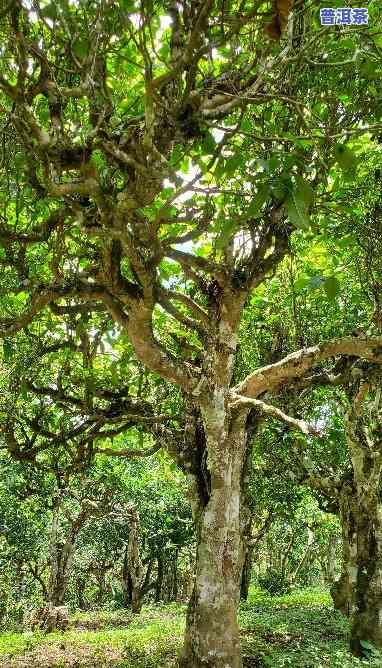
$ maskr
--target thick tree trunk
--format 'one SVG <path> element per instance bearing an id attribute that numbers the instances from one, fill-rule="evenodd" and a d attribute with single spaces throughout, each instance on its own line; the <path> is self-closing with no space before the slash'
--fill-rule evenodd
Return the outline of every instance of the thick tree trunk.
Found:
<path id="1" fill-rule="evenodd" d="M 354 399 L 352 408 L 347 417 L 346 424 L 348 444 L 353 466 L 354 480 L 352 487 L 353 495 L 348 497 L 348 505 L 352 522 L 349 531 L 356 535 L 356 557 L 352 559 L 350 574 L 355 590 L 354 604 L 351 619 L 351 632 L 350 647 L 353 654 L 361 657 L 364 653 L 363 641 L 370 642 L 378 648 L 382 648 L 382 505 L 380 497 L 380 489 L 382 466 L 382 445 L 379 406 L 380 397 L 378 393 L 373 403 L 368 405 L 368 412 L 365 411 L 365 400 L 370 390 L 370 385 L 361 381 Z"/>
<path id="2" fill-rule="evenodd" d="M 351 650 L 356 656 L 361 656 L 363 652 L 361 641 L 367 641 L 373 643 L 377 648 L 382 648 L 382 504 L 378 502 L 377 495 L 372 502 L 365 506 L 360 504 L 356 517 L 357 539 L 358 552 L 357 557 L 357 566 L 355 586 L 355 606 L 352 618 L 351 637 Z"/>
<path id="3" fill-rule="evenodd" d="M 194 588 L 188 610 L 184 648 L 180 661 L 181 668 L 242 668 L 237 610 L 240 596 L 240 584 L 243 562 L 241 503 L 242 473 L 246 443 L 244 426 L 232 424 L 228 435 L 224 429 L 224 422 L 221 418 L 220 405 L 218 400 L 216 410 L 204 416 L 207 441 L 207 478 L 208 498 L 203 500 L 199 497 L 199 511 L 195 517 L 197 533 L 197 555 Z"/>
<path id="4" fill-rule="evenodd" d="M 49 602 L 52 607 L 58 607 L 63 605 L 67 586 L 67 579 L 65 575 L 60 568 L 60 564 L 56 563 L 54 568 L 55 572 L 54 581 L 51 581 L 49 596 Z"/>

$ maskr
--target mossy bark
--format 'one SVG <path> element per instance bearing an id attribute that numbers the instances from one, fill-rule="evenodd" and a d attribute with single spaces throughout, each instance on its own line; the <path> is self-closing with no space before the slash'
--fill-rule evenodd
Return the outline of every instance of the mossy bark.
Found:
<path id="1" fill-rule="evenodd" d="M 380 648 L 382 644 L 382 505 L 379 500 L 378 489 L 372 490 L 370 477 L 368 486 L 347 483 L 342 487 L 340 502 L 343 544 L 343 559 L 341 577 L 332 588 L 331 592 L 335 607 L 350 618 L 351 628 L 350 647 L 353 654 L 360 657 L 364 654 L 363 641 L 369 642 Z"/>
<path id="2" fill-rule="evenodd" d="M 380 649 L 382 645 L 382 507 L 376 495 L 373 502 L 366 505 L 360 504 L 356 517 L 357 537 L 357 571 L 355 587 L 355 605 L 351 622 L 351 638 L 350 645 L 353 655 L 362 656 L 364 652 L 362 641 L 368 641 Z"/>
<path id="3" fill-rule="evenodd" d="M 380 413 L 379 409 L 380 393 L 376 394 L 373 402 L 366 403 L 366 398 L 370 397 L 371 385 L 361 381 L 352 408 L 345 420 L 348 444 L 353 466 L 354 483 L 348 497 L 352 526 L 351 530 L 356 537 L 356 554 L 350 574 L 354 585 L 354 606 L 351 616 L 351 632 L 350 647 L 353 654 L 357 656 L 364 654 L 363 642 L 367 641 L 378 648 L 382 648 L 382 504 L 380 498 L 380 489 L 382 469 L 382 434 L 380 426 Z"/>
<path id="4" fill-rule="evenodd" d="M 224 415 L 223 401 L 218 399 L 213 410 L 204 413 L 207 463 L 209 477 L 208 498 L 193 504 L 194 509 L 198 508 L 195 517 L 197 533 L 197 546 L 196 569 L 193 593 L 189 605 L 184 646 L 180 662 L 181 668 L 242 668 L 237 610 L 240 596 L 240 582 L 243 564 L 242 521 L 241 513 L 242 473 L 246 443 L 244 425 L 232 423 L 227 431 Z"/>

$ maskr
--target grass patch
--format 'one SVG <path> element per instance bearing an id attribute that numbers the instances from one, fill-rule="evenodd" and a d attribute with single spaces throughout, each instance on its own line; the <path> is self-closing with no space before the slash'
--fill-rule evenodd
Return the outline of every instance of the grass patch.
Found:
<path id="1" fill-rule="evenodd" d="M 72 616 L 70 629 L 65 633 L 0 633 L 0 668 L 175 668 L 177 662 L 176 658 L 181 647 L 185 621 L 185 606 L 172 604 L 145 606 L 140 616 L 133 616 L 127 611 L 109 611 L 77 613 Z M 347 668 L 366 666 L 381 668 L 382 664 L 381 656 L 362 661 L 351 657 L 347 650 L 348 634 L 348 623 L 337 611 L 333 611 L 329 593 L 315 589 L 309 589 L 277 597 L 273 597 L 253 587 L 248 601 L 241 605 L 239 617 L 241 629 L 244 664 L 245 668 Z"/>
<path id="2" fill-rule="evenodd" d="M 102 612 L 75 614 L 71 621 L 73 627 L 64 633 L 57 632 L 48 634 L 25 632 L 21 634 L 11 633 L 0 633 L 0 666 L 10 668 L 22 668 L 43 667 L 50 668 L 83 667 L 100 668 L 104 666 L 127 668 L 165 668 L 176 663 L 176 657 L 181 644 L 184 627 L 184 618 L 185 606 L 146 606 L 140 616 L 127 615 L 123 610 L 122 614 Z M 113 628 L 120 625 L 123 618 L 126 622 L 125 627 Z M 85 628 L 87 624 L 92 624 L 94 629 Z"/>
<path id="3" fill-rule="evenodd" d="M 333 610 L 329 593 L 318 589 L 308 589 L 276 597 L 253 588 L 250 593 L 249 600 L 241 605 L 239 618 L 242 632 L 242 644 L 245 667 L 256 667 L 272 666 L 272 668 L 353 668 L 363 666 L 382 668 L 382 656 L 369 660 L 359 660 L 351 656 L 348 651 L 349 624 L 347 620 L 337 611 Z"/>

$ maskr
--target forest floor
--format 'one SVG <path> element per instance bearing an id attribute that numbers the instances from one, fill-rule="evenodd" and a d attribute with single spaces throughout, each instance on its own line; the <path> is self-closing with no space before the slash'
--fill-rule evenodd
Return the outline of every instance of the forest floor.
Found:
<path id="1" fill-rule="evenodd" d="M 0 668 L 175 668 L 177 654 L 181 646 L 185 620 L 185 606 L 177 604 L 145 606 L 139 617 L 132 618 L 126 611 L 77 613 L 71 616 L 71 628 L 64 633 L 45 634 L 28 631 L 22 633 L 0 632 Z M 249 600 L 241 605 L 240 618 L 244 664 L 245 668 L 262 668 L 270 666 L 276 668 L 350 668 L 358 666 L 382 667 L 382 655 L 377 653 L 368 659 L 360 660 L 352 658 L 347 651 L 348 623 L 338 612 L 333 611 L 328 593 L 312 589 L 297 592 L 279 597 L 273 597 L 252 588 Z"/>

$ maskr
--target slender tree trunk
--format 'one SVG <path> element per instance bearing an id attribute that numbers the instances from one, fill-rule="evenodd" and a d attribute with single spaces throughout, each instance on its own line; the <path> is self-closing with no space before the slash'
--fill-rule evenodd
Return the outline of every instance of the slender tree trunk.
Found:
<path id="1" fill-rule="evenodd" d="M 151 580 L 152 571 L 153 567 L 153 559 L 150 558 L 148 561 L 147 566 L 146 572 L 144 578 L 141 589 L 141 595 L 142 597 L 152 589 L 153 589 L 155 585 L 154 584 Z"/>
<path id="2" fill-rule="evenodd" d="M 172 571 L 173 575 L 172 586 L 172 596 L 171 600 L 176 601 L 178 597 L 178 567 L 179 549 L 176 549 L 175 552 L 173 560 L 173 567 Z"/>
<path id="3" fill-rule="evenodd" d="M 295 542 L 296 536 L 292 531 L 292 535 L 290 540 L 283 553 L 279 553 L 281 554 L 281 559 L 279 569 L 284 580 L 287 576 L 288 564 L 289 558 L 292 553 Z"/>
<path id="4" fill-rule="evenodd" d="M 50 537 L 49 556 L 50 575 L 48 589 L 49 595 L 48 599 L 50 607 L 57 607 L 63 605 L 71 568 L 75 545 L 79 532 L 86 522 L 90 514 L 97 509 L 95 504 L 89 505 L 85 499 L 81 504 L 81 508 L 77 516 L 73 517 L 68 533 L 64 539 L 60 536 L 59 524 L 62 500 L 58 495 L 54 500 L 53 505 L 53 513 Z"/>
<path id="5" fill-rule="evenodd" d="M 157 554 L 157 577 L 155 591 L 155 602 L 160 602 L 162 599 L 162 594 L 164 574 L 164 560 L 162 551 L 160 550 Z"/>
<path id="6" fill-rule="evenodd" d="M 130 506 L 129 511 L 130 519 L 129 538 L 124 557 L 123 572 L 123 584 L 124 598 L 123 596 L 124 607 L 131 607 L 132 612 L 135 614 L 140 613 L 142 605 L 143 585 L 144 574 L 143 573 L 143 565 L 140 556 L 141 545 L 140 524 L 139 512 L 135 506 Z M 146 571 L 146 580 L 150 573 Z"/>
<path id="7" fill-rule="evenodd" d="M 240 595 L 240 581 L 243 563 L 241 511 L 242 473 L 246 444 L 246 439 L 243 420 L 232 421 L 229 432 L 226 428 L 222 396 L 215 396 L 214 410 L 205 411 L 204 418 L 207 446 L 207 498 L 199 500 L 199 510 L 195 517 L 197 540 L 196 572 L 193 591 L 188 610 L 184 647 L 180 662 L 181 668 L 242 668 L 237 611 Z"/>
<path id="8" fill-rule="evenodd" d="M 80 610 L 85 610 L 86 607 L 85 602 L 85 597 L 86 581 L 84 577 L 81 576 L 77 578 L 76 583 L 77 594 L 78 602 L 78 606 Z"/>
<path id="9" fill-rule="evenodd" d="M 245 548 L 245 554 L 240 587 L 240 598 L 243 600 L 247 600 L 251 581 L 252 570 L 253 566 L 254 548 L 255 546 L 253 542 L 247 541 Z"/>
<path id="10" fill-rule="evenodd" d="M 19 559 L 16 562 L 15 585 L 15 591 L 17 600 L 21 599 L 24 593 L 25 585 L 25 578 L 24 561 Z"/>
<path id="11" fill-rule="evenodd" d="M 173 601 L 177 599 L 178 579 L 178 549 L 167 551 L 165 562 L 166 565 L 165 568 L 166 573 L 164 591 L 165 589 L 165 599 L 168 603 Z"/>
<path id="12" fill-rule="evenodd" d="M 63 543 L 60 541 L 59 530 L 59 521 L 61 506 L 60 499 L 57 497 L 54 501 L 52 524 L 51 528 L 49 557 L 50 573 L 48 589 L 48 598 L 50 607 L 57 607 L 63 605 L 66 591 L 73 548 L 71 541 Z"/>
<path id="13" fill-rule="evenodd" d="M 102 607 L 105 598 L 106 586 L 106 575 L 107 569 L 104 569 L 101 567 L 96 574 L 96 577 L 98 586 L 98 590 L 96 600 L 96 604 L 100 607 Z"/>
<path id="14" fill-rule="evenodd" d="M 327 552 L 327 557 L 326 561 L 327 565 L 326 570 L 326 579 L 328 584 L 332 585 L 335 580 L 336 568 L 336 550 L 338 542 L 337 536 L 334 535 L 330 537 Z"/>
<path id="15" fill-rule="evenodd" d="M 322 574 L 322 578 L 326 586 L 332 587 L 335 581 L 336 561 L 336 551 L 337 539 L 335 535 L 329 537 L 328 543 L 324 552 L 320 557 L 320 562 Z"/>
<path id="16" fill-rule="evenodd" d="M 309 545 L 306 550 L 303 556 L 292 574 L 290 574 L 289 579 L 290 583 L 295 583 L 300 573 L 306 566 L 310 565 L 311 557 L 312 555 L 313 545 Z"/>
<path id="17" fill-rule="evenodd" d="M 129 570 L 129 556 L 128 545 L 126 545 L 124 556 L 122 576 L 123 592 L 123 607 L 127 609 L 131 607 L 132 595 L 132 584 L 130 575 Z"/>

